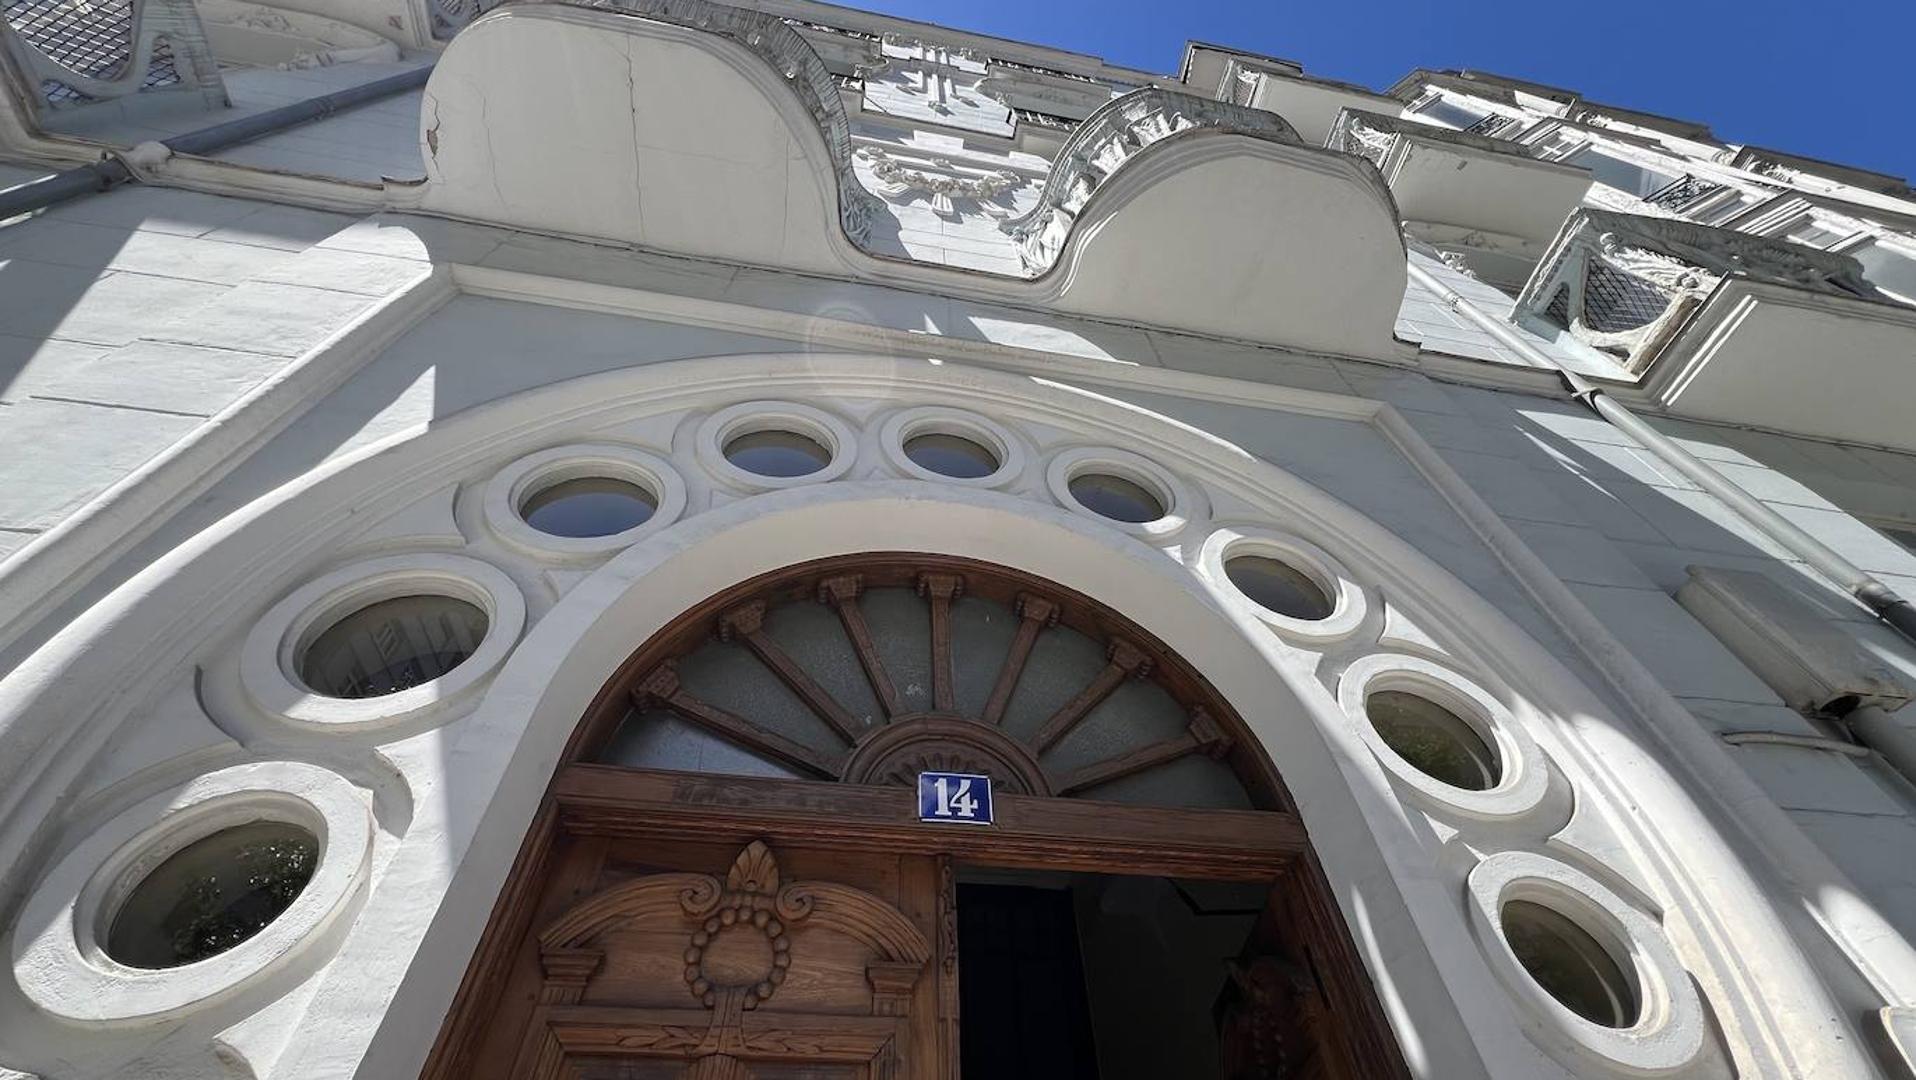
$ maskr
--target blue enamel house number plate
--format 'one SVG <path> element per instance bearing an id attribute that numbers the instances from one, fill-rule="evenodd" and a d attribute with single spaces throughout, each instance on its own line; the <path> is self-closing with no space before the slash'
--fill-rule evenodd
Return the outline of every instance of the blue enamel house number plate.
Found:
<path id="1" fill-rule="evenodd" d="M 939 772 L 923 772 L 918 775 L 919 820 L 927 822 L 989 825 L 994 821 L 990 778 L 986 775 Z"/>

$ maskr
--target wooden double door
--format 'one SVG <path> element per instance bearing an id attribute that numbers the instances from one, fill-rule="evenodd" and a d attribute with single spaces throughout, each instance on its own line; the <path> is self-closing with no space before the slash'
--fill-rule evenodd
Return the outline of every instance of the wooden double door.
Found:
<path id="1" fill-rule="evenodd" d="M 1213 1013 L 1219 1051 L 1185 1075 L 1233 1080 L 1389 1077 L 1403 1070 L 1317 889 L 1289 815 L 1256 812 L 1173 811 L 1003 795 L 991 829 L 930 828 L 914 822 L 909 790 L 683 775 L 575 764 L 567 767 L 490 927 L 425 1075 L 442 1080 L 962 1080 L 964 1029 L 960 879 L 977 867 L 1269 881 L 1255 928 L 1221 974 Z M 1084 1034 L 1060 1031 L 1011 1053 L 1086 1066 L 1063 1077 L 1100 1075 L 1084 1055 Z M 982 1036 L 998 1051 L 1034 1033 L 1000 1019 Z M 1012 966 L 1036 978 L 1061 977 L 1041 963 Z"/>
<path id="2" fill-rule="evenodd" d="M 793 566 L 744 583 L 697 606 L 632 653 L 580 721 L 496 906 L 424 1074 L 433 1080 L 983 1080 L 982 1060 L 967 1070 L 963 1045 L 992 1047 L 992 1080 L 1033 1040 L 1049 1035 L 989 1009 L 967 1030 L 962 897 L 965 876 L 985 873 L 1255 884 L 1252 931 L 1214 956 L 1197 1011 L 1205 1058 L 1172 1066 L 1180 1080 L 1377 1080 L 1408 1075 L 1293 805 L 1244 722 L 1192 667 L 1119 613 L 1058 585 L 1000 567 L 945 557 L 888 552 Z M 996 818 L 988 827 L 920 822 L 915 785 L 922 771 L 990 776 Z M 1029 951 L 1065 956 L 1079 945 L 1060 922 Z M 1066 963 L 1037 966 L 996 963 L 997 969 L 1055 981 L 1075 979 Z"/>

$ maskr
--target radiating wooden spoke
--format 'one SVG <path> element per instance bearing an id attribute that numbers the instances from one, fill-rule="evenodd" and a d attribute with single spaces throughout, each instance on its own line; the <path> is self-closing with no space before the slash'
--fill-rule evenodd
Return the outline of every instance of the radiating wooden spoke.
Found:
<path id="1" fill-rule="evenodd" d="M 837 779 L 845 758 L 831 760 L 811 749 L 776 733 L 763 730 L 747 720 L 695 697 L 682 687 L 674 662 L 667 662 L 660 665 L 632 690 L 635 703 L 642 709 L 655 703 L 664 706 L 679 716 L 758 753 L 825 778 Z"/>
<path id="2" fill-rule="evenodd" d="M 1202 707 L 1192 709 L 1186 733 L 1147 745 L 1115 758 L 1088 766 L 1067 775 L 1056 784 L 1055 793 L 1066 796 L 1166 764 L 1192 753 L 1201 752 L 1213 757 L 1220 757 L 1230 749 L 1231 741 Z"/>
<path id="3" fill-rule="evenodd" d="M 820 600 L 832 605 L 838 614 L 876 697 L 889 718 L 898 716 L 902 711 L 897 693 L 880 657 L 863 614 L 856 601 L 862 587 L 862 579 L 856 575 L 842 575 L 824 578 L 819 587 Z"/>
<path id="4" fill-rule="evenodd" d="M 963 578 L 954 574 L 927 573 L 920 576 L 918 584 L 919 592 L 929 600 L 931 618 L 930 639 L 932 656 L 933 708 L 941 712 L 956 712 L 951 631 L 951 602 L 962 590 Z"/>
<path id="5" fill-rule="evenodd" d="M 1020 593 L 1016 601 L 1020 624 L 999 671 L 996 681 L 981 718 L 985 724 L 997 725 L 1002 723 L 1003 716 L 1040 631 L 1056 623 L 1061 611 L 1055 602 L 1027 593 Z"/>
<path id="6" fill-rule="evenodd" d="M 721 616 L 719 624 L 721 639 L 740 639 L 779 679 L 799 697 L 817 717 L 835 730 L 848 744 L 857 742 L 868 728 L 845 708 L 764 632 L 763 626 L 766 604 L 761 600 L 755 600 L 731 609 Z"/>
<path id="7" fill-rule="evenodd" d="M 1142 651 L 1122 639 L 1113 639 L 1108 649 L 1108 663 L 1091 682 L 1047 720 L 1031 741 L 1038 754 L 1046 752 L 1067 734 L 1094 708 L 1112 693 L 1128 676 L 1149 672 L 1149 659 Z"/>

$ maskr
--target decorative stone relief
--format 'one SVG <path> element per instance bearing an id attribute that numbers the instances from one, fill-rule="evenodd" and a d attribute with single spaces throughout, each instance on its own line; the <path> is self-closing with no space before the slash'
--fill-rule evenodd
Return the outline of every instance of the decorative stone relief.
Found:
<path id="1" fill-rule="evenodd" d="M 959 213 L 954 199 L 978 203 L 984 212 L 1002 218 L 1010 213 L 1004 206 L 992 206 L 988 201 L 1017 190 L 1027 182 L 1025 177 L 1011 170 L 968 173 L 946 158 L 930 158 L 931 170 L 912 169 L 885 151 L 870 147 L 860 147 L 857 154 L 871 163 L 873 173 L 883 183 L 879 193 L 892 200 L 923 192 L 927 197 L 932 209 L 940 215 L 951 217 Z"/>
<path id="2" fill-rule="evenodd" d="M 1126 162 L 1158 141 L 1195 129 L 1221 129 L 1300 146 L 1302 141 L 1288 123 L 1274 113 L 1155 88 L 1143 88 L 1111 100 L 1079 125 L 1056 158 L 1037 205 L 1031 211 L 999 226 L 1017 241 L 1021 261 L 1029 274 L 1040 275 L 1056 262 L 1076 218 L 1104 182 Z"/>

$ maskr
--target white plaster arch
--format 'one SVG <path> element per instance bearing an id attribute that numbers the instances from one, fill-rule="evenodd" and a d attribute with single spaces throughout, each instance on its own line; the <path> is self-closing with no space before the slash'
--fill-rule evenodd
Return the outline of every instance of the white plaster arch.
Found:
<path id="1" fill-rule="evenodd" d="M 1642 740 L 1548 651 L 1414 547 L 1312 486 L 1208 433 L 1099 394 L 960 365 L 824 354 L 767 354 L 680 361 L 580 378 L 488 403 L 334 460 L 266 496 L 154 562 L 0 682 L 0 782 L 11 822 L 56 821 L 62 783 L 138 708 L 141 681 L 191 662 L 195 650 L 353 540 L 355 510 L 482 478 L 536 448 L 579 439 L 635 419 L 770 397 L 826 402 L 848 398 L 974 409 L 1008 425 L 1046 425 L 1077 440 L 1122 444 L 1189 482 L 1230 496 L 1335 555 L 1356 580 L 1382 589 L 1490 686 L 1534 704 L 1524 717 L 1551 726 L 1554 754 L 1586 794 L 1614 809 L 1620 846 L 1646 862 L 1662 908 L 1686 924 L 1686 959 L 1708 993 L 1729 995 L 1718 1012 L 1763 1075 L 1866 1075 L 1843 1018 L 1746 870 L 1676 779 L 1644 754 Z M 376 883 L 356 934 L 317 982 L 313 1008 L 367 1012 L 366 999 L 393 1001 L 371 1046 L 341 1044 L 337 1027 L 298 1031 L 279 1063 L 284 1075 L 390 1076 L 416 1070 L 546 775 L 589 696 L 650 629 L 755 570 L 848 551 L 912 549 L 969 556 L 1025 569 L 1109 602 L 1197 664 L 1250 717 L 1292 703 L 1295 727 L 1257 722 L 1328 858 L 1325 866 L 1408 1054 L 1424 1075 L 1532 1076 L 1541 1056 L 1517 1031 L 1505 997 L 1463 929 L 1462 897 L 1429 872 L 1430 855 L 1373 757 L 1362 749 L 1329 692 L 1297 670 L 1295 657 L 1241 604 L 1226 603 L 1181 562 L 1137 539 L 1024 491 L 1000 492 L 932 482 L 840 480 L 754 496 L 691 515 L 611 558 L 541 616 L 489 685 L 475 712 L 447 729 L 440 788 L 420 788 L 421 823 L 401 841 L 392 889 Z M 36 840 L 17 826 L 0 833 L 0 865 L 14 865 Z"/>

